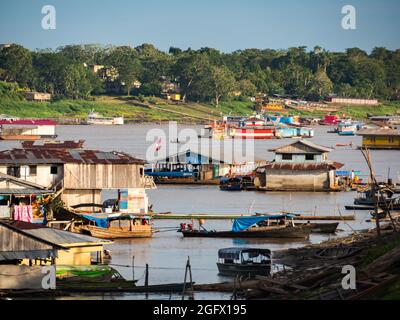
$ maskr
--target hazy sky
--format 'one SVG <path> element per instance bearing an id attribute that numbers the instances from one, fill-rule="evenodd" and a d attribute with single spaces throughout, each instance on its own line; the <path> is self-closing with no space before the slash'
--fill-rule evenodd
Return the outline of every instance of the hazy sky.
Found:
<path id="1" fill-rule="evenodd" d="M 384 46 L 390 49 L 400 48 L 400 0 L 208 0 L 68 0 L 0 0 L 0 43 L 18 43 L 31 49 L 40 48 L 56 48 L 61 45 L 91 43 L 136 46 L 143 43 L 151 43 L 165 51 L 171 46 L 197 49 L 203 47 L 211 47 L 227 52 L 247 48 L 265 48 L 284 49 L 290 47 L 303 45 L 313 48 L 316 44 L 334 52 L 356 46 L 368 51 L 377 46 Z M 346 3 L 356 7 L 357 30 L 344 30 L 341 26 L 342 15 L 341 10 Z M 41 25 L 43 16 L 41 10 L 44 5 L 53 5 L 56 9 L 56 30 L 43 30 Z"/>

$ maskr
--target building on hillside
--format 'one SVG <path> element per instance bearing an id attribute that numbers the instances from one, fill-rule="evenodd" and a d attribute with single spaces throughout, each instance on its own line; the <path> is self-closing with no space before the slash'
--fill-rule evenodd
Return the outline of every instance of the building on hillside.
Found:
<path id="1" fill-rule="evenodd" d="M 336 170 L 341 168 L 344 164 L 328 161 L 327 156 L 332 149 L 318 145 L 306 140 L 300 140 L 290 144 L 270 150 L 275 153 L 275 159 L 267 164 L 256 169 L 256 174 L 255 185 L 259 190 L 276 191 L 322 191 L 339 190 L 338 181 L 335 174 Z"/>
<path id="2" fill-rule="evenodd" d="M 24 149 L 13 149 L 0 152 L 0 172 L 4 178 L 0 183 L 0 188 L 9 206 L 17 205 L 21 202 L 28 204 L 31 198 L 15 198 L 16 193 L 21 192 L 25 195 L 27 191 L 18 191 L 28 188 L 23 183 L 32 185 L 39 191 L 43 190 L 52 191 L 56 196 L 60 195 L 67 207 L 86 203 L 100 204 L 102 191 L 109 190 L 122 191 L 129 194 L 128 198 L 123 200 L 126 205 L 125 211 L 131 213 L 147 213 L 148 207 L 148 200 L 144 188 L 152 188 L 151 179 L 144 176 L 144 161 L 122 152 L 105 152 L 96 150 L 53 148 L 33 148 Z M 30 195 L 36 195 L 36 191 Z"/>
<path id="3" fill-rule="evenodd" d="M 47 93 L 39 92 L 27 92 L 23 95 L 25 95 L 26 100 L 31 101 L 35 101 L 39 102 L 50 101 L 51 99 L 51 94 Z"/>
<path id="4" fill-rule="evenodd" d="M 248 174 L 253 172 L 257 165 L 255 162 L 246 162 L 238 164 L 229 164 L 215 157 L 208 156 L 197 153 L 190 150 L 187 150 L 153 162 L 149 164 L 146 169 L 145 174 L 153 177 L 157 183 L 206 184 L 219 184 L 219 178 L 224 176 L 231 175 Z"/>
<path id="5" fill-rule="evenodd" d="M 379 101 L 375 99 L 364 99 L 350 98 L 346 98 L 338 97 L 330 96 L 332 97 L 327 97 L 326 101 L 329 103 L 335 104 L 348 105 L 364 105 L 375 106 L 379 105 Z"/>
<path id="6" fill-rule="evenodd" d="M 372 149 L 400 149 L 400 130 L 387 127 L 382 127 L 378 128 L 369 128 L 363 129 L 357 132 L 357 135 L 362 136 L 362 147 L 366 147 Z"/>

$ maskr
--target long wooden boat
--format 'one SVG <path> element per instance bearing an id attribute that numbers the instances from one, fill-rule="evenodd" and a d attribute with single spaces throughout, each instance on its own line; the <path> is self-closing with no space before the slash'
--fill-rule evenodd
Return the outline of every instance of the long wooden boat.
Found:
<path id="1" fill-rule="evenodd" d="M 333 222 L 335 223 L 294 223 L 298 226 L 302 226 L 306 228 L 310 228 L 310 229 L 312 233 L 335 233 L 339 224 L 338 222 Z"/>
<path id="2" fill-rule="evenodd" d="M 231 231 L 218 231 L 196 230 L 183 230 L 181 231 L 184 237 L 211 238 L 277 238 L 304 239 L 308 239 L 311 231 L 308 227 L 274 226 L 270 227 L 262 227 L 252 228 L 242 231 L 237 232 Z"/>
<path id="3" fill-rule="evenodd" d="M 334 259 L 338 260 L 350 257 L 362 251 L 362 249 L 358 247 L 351 246 L 349 247 L 338 246 L 330 248 L 326 248 L 319 250 L 315 253 L 315 257 L 321 259 Z"/>
<path id="4" fill-rule="evenodd" d="M 87 231 L 91 236 L 103 239 L 116 239 L 139 238 L 151 238 L 153 233 L 151 225 L 138 225 L 131 228 L 125 228 L 115 227 L 103 228 L 91 225 L 87 225 L 82 227 L 81 229 Z"/>

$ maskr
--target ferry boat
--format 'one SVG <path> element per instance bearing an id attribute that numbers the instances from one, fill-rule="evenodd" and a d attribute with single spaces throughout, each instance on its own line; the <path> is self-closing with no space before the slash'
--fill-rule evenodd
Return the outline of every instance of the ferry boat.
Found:
<path id="1" fill-rule="evenodd" d="M 353 136 L 356 134 L 357 130 L 357 125 L 352 123 L 353 122 L 343 122 L 339 124 L 338 127 L 337 131 L 339 135 L 344 136 Z"/>
<path id="2" fill-rule="evenodd" d="M 229 134 L 232 138 L 245 139 L 274 139 L 275 137 L 275 127 L 271 126 L 272 127 L 268 127 L 264 126 L 265 127 L 252 127 L 232 128 L 230 129 Z"/>
<path id="3" fill-rule="evenodd" d="M 102 116 L 98 113 L 93 110 L 89 113 L 86 123 L 90 125 L 123 125 L 124 123 L 124 118 L 122 117 L 104 117 Z"/>

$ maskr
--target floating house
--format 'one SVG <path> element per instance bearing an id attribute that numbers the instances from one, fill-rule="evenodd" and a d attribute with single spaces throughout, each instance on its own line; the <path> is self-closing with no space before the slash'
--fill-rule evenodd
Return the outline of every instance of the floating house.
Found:
<path id="1" fill-rule="evenodd" d="M 358 131 L 357 135 L 362 136 L 362 147 L 367 147 L 371 149 L 400 149 L 400 130 L 386 127 L 380 127 L 382 128 L 370 129 L 363 129 Z"/>
<path id="2" fill-rule="evenodd" d="M 255 185 L 259 190 L 278 191 L 330 191 L 339 189 L 335 172 L 344 165 L 336 162 L 328 161 L 327 156 L 332 149 L 318 145 L 306 140 L 300 140 L 290 144 L 270 150 L 275 153 L 275 159 L 264 166 L 259 167 L 256 171 Z"/>
<path id="3" fill-rule="evenodd" d="M 155 181 L 159 183 L 208 184 L 219 184 L 219 178 L 228 175 L 251 173 L 257 165 L 253 162 L 238 164 L 229 164 L 219 159 L 214 158 L 197 153 L 190 150 L 187 150 L 154 162 L 148 165 L 145 171 L 146 175 L 154 177 Z"/>
<path id="4" fill-rule="evenodd" d="M 56 128 L 57 122 L 50 120 L 32 120 L 26 119 L 22 120 L 8 119 L 0 119 L 0 140 L 36 140 L 44 138 L 56 138 Z"/>
<path id="5" fill-rule="evenodd" d="M 127 213 L 147 213 L 148 207 L 148 200 L 144 188 L 151 188 L 151 179 L 144 176 L 144 161 L 127 154 L 119 152 L 105 152 L 96 150 L 53 148 L 29 148 L 27 149 L 13 149 L 0 152 L 0 187 L 4 205 L 10 208 L 21 203 L 29 205 L 33 197 L 45 192 L 52 193 L 56 196 L 60 195 L 66 206 L 72 206 L 82 204 L 100 204 L 102 191 L 107 189 L 118 191 L 124 195 L 124 199 L 120 199 Z"/>

